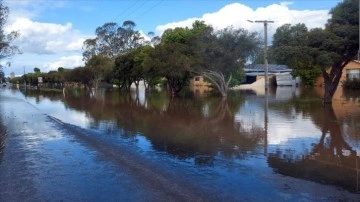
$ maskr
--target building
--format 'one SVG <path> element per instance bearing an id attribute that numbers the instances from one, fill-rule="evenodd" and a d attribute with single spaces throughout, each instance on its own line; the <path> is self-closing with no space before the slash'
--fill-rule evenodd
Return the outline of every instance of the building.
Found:
<path id="1" fill-rule="evenodd" d="M 335 92 L 333 96 L 333 101 L 332 105 L 334 110 L 337 117 L 343 117 L 348 115 L 352 113 L 359 113 L 360 111 L 359 104 L 360 100 L 356 96 L 352 96 L 352 93 L 343 89 L 342 84 L 342 82 L 346 80 L 347 79 L 351 79 L 356 78 L 360 79 L 360 61 L 356 60 L 349 62 L 345 67 L 344 67 L 340 81 Z M 317 86 L 323 86 L 324 80 L 322 76 L 323 75 L 320 75 L 316 83 Z M 320 87 L 316 88 L 315 88 L 317 93 L 322 97 L 324 96 L 324 88 Z M 347 102 L 342 102 L 343 99 L 348 99 L 351 101 Z"/>
<path id="2" fill-rule="evenodd" d="M 12 72 L 10 74 L 10 79 L 11 79 L 15 78 L 15 74 L 16 73 Z"/>
<path id="3" fill-rule="evenodd" d="M 341 85 L 341 83 L 347 79 L 353 79 L 355 78 L 360 79 L 360 61 L 358 60 L 354 60 L 350 62 L 344 67 L 340 80 L 339 85 Z M 322 75 L 320 75 L 318 79 L 317 78 L 315 86 L 323 86 L 324 82 Z"/>
<path id="4" fill-rule="evenodd" d="M 300 78 L 293 78 L 291 74 L 292 70 L 287 65 L 283 65 L 269 64 L 268 67 L 268 73 L 270 85 L 292 85 L 292 83 L 296 83 L 297 85 L 300 81 Z M 245 74 L 245 80 L 243 84 L 252 84 L 259 80 L 264 78 L 265 76 L 265 69 L 267 67 L 263 64 L 253 64 L 245 66 L 244 70 Z M 282 78 L 281 83 L 276 83 L 277 79 L 278 76 Z"/>
<path id="5" fill-rule="evenodd" d="M 212 89 L 211 87 L 211 83 L 207 82 L 204 78 L 204 77 L 200 75 L 196 75 L 198 76 L 194 76 L 191 80 L 190 78 L 190 90 L 191 90 L 197 95 L 203 95 L 211 91 Z"/>

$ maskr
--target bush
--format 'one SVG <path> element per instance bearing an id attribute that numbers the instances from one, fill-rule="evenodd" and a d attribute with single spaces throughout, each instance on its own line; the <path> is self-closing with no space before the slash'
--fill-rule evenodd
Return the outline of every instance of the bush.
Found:
<path id="1" fill-rule="evenodd" d="M 354 79 L 348 79 L 342 82 L 342 84 L 343 88 L 348 89 L 360 89 L 360 79 L 352 78 Z"/>

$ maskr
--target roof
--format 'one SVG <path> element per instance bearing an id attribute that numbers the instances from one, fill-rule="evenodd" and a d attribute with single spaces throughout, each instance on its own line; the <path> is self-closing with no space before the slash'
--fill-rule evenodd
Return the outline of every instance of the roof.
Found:
<path id="1" fill-rule="evenodd" d="M 268 72 L 275 73 L 286 72 L 290 72 L 293 70 L 287 67 L 289 66 L 285 65 L 269 64 L 268 67 Z M 263 64 L 249 64 L 251 65 L 246 65 L 244 69 L 245 72 L 263 72 L 265 69 L 265 65 Z"/>

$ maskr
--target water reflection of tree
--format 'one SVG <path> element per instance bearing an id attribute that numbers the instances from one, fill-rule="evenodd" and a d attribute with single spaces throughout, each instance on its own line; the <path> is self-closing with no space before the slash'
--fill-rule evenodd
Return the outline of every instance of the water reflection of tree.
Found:
<path id="1" fill-rule="evenodd" d="M 234 122 L 234 114 L 238 111 L 244 100 L 243 97 L 230 96 L 226 99 L 213 97 L 203 98 L 186 98 L 182 97 L 172 98 L 161 93 L 155 93 L 147 94 L 143 103 L 139 102 L 139 95 L 136 96 L 116 91 L 111 91 L 102 94 L 102 98 L 98 99 L 85 93 L 83 94 L 67 94 L 65 98 L 61 98 L 64 102 L 66 107 L 79 111 L 85 112 L 94 122 L 94 127 L 109 127 L 105 131 L 112 135 L 121 133 L 123 137 L 132 138 L 140 134 L 147 138 L 155 150 L 167 152 L 175 157 L 180 159 L 195 158 L 195 163 L 200 164 L 211 164 L 212 160 L 214 156 L 220 154 L 226 157 L 244 158 L 250 154 L 255 153 L 259 143 L 263 141 L 265 135 L 263 129 L 255 128 L 250 132 L 244 132 L 241 124 Z"/>
<path id="2" fill-rule="evenodd" d="M 328 184 L 340 186 L 354 192 L 359 190 L 359 178 L 358 180 L 360 159 L 357 155 L 355 150 L 350 147 L 343 137 L 333 109 L 331 106 L 325 106 L 318 109 L 313 115 L 313 120 L 321 129 L 321 135 L 319 139 L 319 143 L 312 145 L 312 150 L 309 152 L 301 154 L 296 154 L 290 150 L 283 151 L 279 150 L 268 157 L 268 162 L 270 166 L 276 169 L 276 171 L 282 174 Z M 320 109 L 323 113 L 318 113 Z"/>
<path id="3" fill-rule="evenodd" d="M 3 158 L 5 145 L 6 133 L 6 129 L 4 125 L 3 124 L 3 120 L 1 115 L 0 118 L 0 165 L 1 163 Z M 0 112 L 1 112 L 1 108 L 0 107 Z M 1 114 L 3 113 L 0 113 Z"/>

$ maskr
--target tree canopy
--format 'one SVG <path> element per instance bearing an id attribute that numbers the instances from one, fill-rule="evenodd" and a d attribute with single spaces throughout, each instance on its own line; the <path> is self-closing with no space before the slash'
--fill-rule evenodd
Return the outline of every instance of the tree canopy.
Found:
<path id="1" fill-rule="evenodd" d="M 85 61 L 89 60 L 92 56 L 97 55 L 102 55 L 111 58 L 120 54 L 125 53 L 131 49 L 139 47 L 144 41 L 143 37 L 141 36 L 139 31 L 135 30 L 136 24 L 132 21 L 123 21 L 123 23 L 121 26 L 114 22 L 109 22 L 97 28 L 95 32 L 97 37 L 89 39 L 84 41 L 83 50 L 84 48 L 83 56 Z"/>
<path id="2" fill-rule="evenodd" d="M 328 21 L 324 29 L 316 28 L 308 31 L 305 25 L 299 24 L 294 26 L 288 25 L 284 25 L 278 28 L 274 36 L 273 51 L 274 57 L 277 62 L 283 63 L 288 65 L 294 69 L 294 75 L 300 75 L 309 85 L 313 84 L 315 78 L 318 73 L 321 73 L 324 79 L 325 94 L 324 99 L 324 103 L 330 103 L 338 85 L 341 77 L 343 68 L 351 61 L 355 59 L 358 52 L 359 42 L 359 8 L 357 0 L 344 0 L 330 11 L 331 17 Z"/>
<path id="3" fill-rule="evenodd" d="M 293 69 L 293 76 L 300 76 L 304 84 L 308 86 L 313 86 L 316 78 L 321 74 L 321 68 L 316 60 L 317 50 L 309 46 L 308 36 L 310 35 L 308 28 L 303 24 L 289 25 L 291 24 L 285 24 L 277 29 L 274 35 L 273 40 L 273 44 L 271 48 L 272 57 L 276 63 L 288 65 L 289 67 Z"/>
<path id="4" fill-rule="evenodd" d="M 19 32 L 13 31 L 9 33 L 5 33 L 4 28 L 5 25 L 9 14 L 9 8 L 3 4 L 3 0 L 0 0 L 0 60 L 12 56 L 12 55 L 20 53 L 20 51 L 17 46 L 16 46 L 12 44 L 15 39 L 19 36 Z"/>

